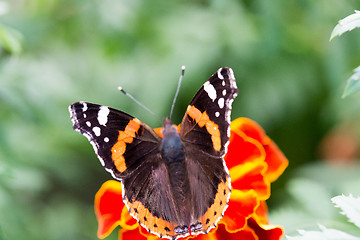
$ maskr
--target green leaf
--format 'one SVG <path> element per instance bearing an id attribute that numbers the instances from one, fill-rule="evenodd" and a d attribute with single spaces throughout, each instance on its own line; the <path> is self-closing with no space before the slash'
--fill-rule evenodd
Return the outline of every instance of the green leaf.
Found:
<path id="1" fill-rule="evenodd" d="M 354 73 L 353 74 L 347 81 L 347 83 L 344 90 L 342 97 L 344 98 L 356 92 L 360 89 L 360 80 L 359 82 L 360 76 L 360 66 L 358 66 L 358 67 L 354 69 Z"/>
<path id="2" fill-rule="evenodd" d="M 293 236 L 287 236 L 287 240 L 313 240 L 317 239 L 326 240 L 340 240 L 338 239 L 345 240 L 360 240 L 360 238 L 354 236 L 338 230 L 334 229 L 330 229 L 325 227 L 321 225 L 319 225 L 319 227 L 321 231 L 312 231 L 298 230 L 298 231 L 301 236 L 297 236 L 291 237 Z"/>
<path id="3" fill-rule="evenodd" d="M 22 49 L 21 41 L 22 37 L 21 33 L 18 31 L 12 28 L 2 25 L 0 25 L 0 46 L 10 53 L 13 54 L 17 54 L 21 53 Z"/>
<path id="4" fill-rule="evenodd" d="M 318 217 L 330 218 L 332 213 L 333 205 L 329 201 L 331 196 L 324 185 L 318 182 L 307 179 L 301 178 L 293 179 L 289 182 L 288 192 L 292 195 L 294 199 L 296 199 L 307 212 L 312 214 Z M 316 198 L 312 197 L 316 195 Z"/>
<path id="5" fill-rule="evenodd" d="M 342 35 L 345 32 L 353 30 L 355 28 L 356 28 L 360 27 L 360 11 L 355 10 L 355 13 L 350 15 L 339 21 L 332 32 L 330 39 L 330 42 L 334 37 Z"/>
<path id="6" fill-rule="evenodd" d="M 342 214 L 348 217 L 349 221 L 350 222 L 354 223 L 356 226 L 360 228 L 360 198 L 355 198 L 351 195 L 347 197 L 348 196 L 340 195 L 342 196 L 337 196 L 331 199 L 335 206 L 341 209 L 342 210 Z"/>

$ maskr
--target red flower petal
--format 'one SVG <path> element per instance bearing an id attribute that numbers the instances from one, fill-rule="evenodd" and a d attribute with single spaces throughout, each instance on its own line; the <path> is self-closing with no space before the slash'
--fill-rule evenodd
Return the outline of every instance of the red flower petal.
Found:
<path id="1" fill-rule="evenodd" d="M 251 162 L 260 162 L 258 163 L 264 162 L 265 158 L 265 152 L 261 144 L 257 141 L 253 139 L 248 137 L 242 132 L 237 129 L 231 128 L 230 142 L 228 146 L 228 150 L 225 156 L 225 161 L 228 168 L 230 169 L 235 166 L 246 163 Z"/>
<path id="2" fill-rule="evenodd" d="M 260 201 L 260 204 L 253 215 L 251 216 L 260 224 L 269 224 L 268 217 L 268 209 L 267 205 L 265 201 Z"/>
<path id="3" fill-rule="evenodd" d="M 156 235 L 148 233 L 146 229 L 145 229 L 139 225 L 139 227 L 135 229 L 130 230 L 122 229 L 119 232 L 119 240 L 157 240 L 159 239 Z"/>
<path id="4" fill-rule="evenodd" d="M 261 144 L 262 144 L 265 150 L 266 154 L 265 162 L 268 163 L 268 168 L 266 172 L 266 176 L 270 182 L 274 181 L 281 175 L 288 165 L 288 160 L 274 142 L 266 135 L 264 130 L 254 121 L 250 119 L 246 118 L 239 118 L 232 121 L 231 125 L 231 129 L 236 132 L 241 131 L 247 136 L 256 140 Z"/>
<path id="5" fill-rule="evenodd" d="M 241 240 L 259 240 L 251 229 L 247 230 L 243 230 L 235 232 L 229 232 L 226 227 L 223 223 L 219 223 L 217 229 L 205 235 L 201 234 L 194 238 L 194 240 L 234 240 Z"/>
<path id="6" fill-rule="evenodd" d="M 245 192 L 236 189 L 232 189 L 232 193 L 231 194 L 228 208 L 220 222 L 226 224 L 227 230 L 230 232 L 235 232 L 239 230 L 243 229 L 246 224 L 247 219 L 252 215 L 259 204 L 258 198 L 256 193 L 252 190 Z"/>
<path id="7" fill-rule="evenodd" d="M 245 164 L 239 165 L 230 169 L 230 173 L 232 185 L 232 189 L 237 189 L 243 191 L 247 191 L 252 190 L 256 192 L 257 196 L 260 200 L 267 200 L 270 196 L 270 184 L 264 177 L 264 172 L 267 167 L 266 163 L 258 163 L 250 162 Z"/>
<path id="8" fill-rule="evenodd" d="M 282 235 L 284 234 L 284 230 L 281 227 L 273 225 L 263 225 L 259 224 L 252 218 L 251 217 L 248 221 L 248 226 L 247 230 L 249 228 L 253 230 L 258 238 L 258 239 L 265 240 L 277 240 L 281 239 Z"/>
<path id="9" fill-rule="evenodd" d="M 117 181 L 113 180 L 109 180 L 103 184 L 95 196 L 95 212 L 98 222 L 98 232 L 97 234 L 100 239 L 107 237 L 119 224 L 123 228 L 129 229 L 133 229 L 137 227 L 138 223 L 129 214 L 122 200 L 121 183 Z"/>
<path id="10" fill-rule="evenodd" d="M 288 165 L 288 161 L 284 154 L 282 152 L 275 143 L 271 140 L 268 144 L 269 145 L 264 145 L 264 146 L 266 153 L 266 158 L 265 160 L 268 164 L 268 169 L 266 173 L 267 177 L 270 182 L 274 182 L 284 171 L 287 167 Z"/>

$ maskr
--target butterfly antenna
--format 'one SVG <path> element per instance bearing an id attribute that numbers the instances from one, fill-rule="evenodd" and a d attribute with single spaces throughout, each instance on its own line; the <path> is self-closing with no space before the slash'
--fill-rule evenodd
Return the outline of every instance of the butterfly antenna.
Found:
<path id="1" fill-rule="evenodd" d="M 170 114 L 169 118 L 172 119 L 172 116 L 176 100 L 177 99 L 181 84 L 183 76 L 184 76 L 185 70 L 185 66 L 183 65 L 181 69 L 181 74 L 179 78 L 177 89 L 172 103 Z"/>
<path id="2" fill-rule="evenodd" d="M 155 118 L 161 122 L 162 122 L 158 115 L 157 115 L 147 107 L 136 99 L 129 93 L 124 90 L 120 85 L 118 88 L 119 92 L 120 91 L 125 95 L 131 99 L 137 104 L 144 109 L 154 116 Z"/>

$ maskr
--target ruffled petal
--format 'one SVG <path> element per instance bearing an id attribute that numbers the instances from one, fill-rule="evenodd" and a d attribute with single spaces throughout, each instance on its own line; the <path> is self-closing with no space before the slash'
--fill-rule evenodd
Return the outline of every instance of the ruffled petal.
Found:
<path id="1" fill-rule="evenodd" d="M 267 205 L 265 201 L 260 201 L 260 203 L 255 212 L 252 216 L 259 224 L 269 224 L 268 217 L 268 209 Z"/>
<path id="2" fill-rule="evenodd" d="M 233 189 L 231 194 L 229 203 L 228 208 L 225 213 L 223 218 L 219 221 L 226 225 L 227 231 L 233 233 L 243 229 L 246 224 L 247 219 L 252 215 L 259 204 L 259 201 L 256 192 L 252 190 L 245 192 L 235 189 Z"/>
<path id="3" fill-rule="evenodd" d="M 130 230 L 123 229 L 119 230 L 119 240 L 156 240 L 160 239 L 156 236 L 157 235 L 151 234 L 145 229 L 139 225 L 137 228 Z"/>
<path id="4" fill-rule="evenodd" d="M 266 134 L 259 124 L 252 120 L 247 118 L 239 118 L 232 121 L 231 126 L 231 130 L 237 132 L 243 132 L 246 136 L 255 140 L 259 142 L 264 147 L 266 154 L 265 162 L 268 164 L 268 168 L 266 172 L 266 176 L 270 182 L 274 181 L 281 175 L 288 165 L 288 161 L 282 152 L 278 147 Z"/>
<path id="5" fill-rule="evenodd" d="M 95 196 L 95 212 L 98 222 L 98 230 L 97 234 L 100 239 L 107 237 L 118 225 L 125 229 L 134 229 L 138 227 L 138 223 L 129 214 L 122 200 L 122 196 L 121 183 L 114 180 L 109 180 L 103 184 Z"/>
<path id="6" fill-rule="evenodd" d="M 287 168 L 288 164 L 288 160 L 282 152 L 275 143 L 271 140 L 268 144 L 264 146 L 266 153 L 266 158 L 265 160 L 268 164 L 268 169 L 266 173 L 266 176 L 270 182 L 274 182 L 284 171 Z"/>
<path id="7" fill-rule="evenodd" d="M 251 218 L 250 218 L 247 223 L 248 223 L 246 230 L 250 229 L 253 230 L 258 238 L 258 239 L 263 240 L 277 240 L 281 239 L 284 233 L 284 231 L 280 226 L 263 224 L 259 224 L 255 219 Z"/>
<path id="8" fill-rule="evenodd" d="M 201 234 L 196 237 L 190 239 L 199 240 L 227 240 L 232 239 L 251 240 L 259 240 L 251 229 L 247 230 L 243 230 L 235 232 L 229 232 L 226 227 L 222 222 L 220 222 L 215 230 L 205 235 Z"/>
<path id="9" fill-rule="evenodd" d="M 237 189 L 243 191 L 247 191 L 251 190 L 255 191 L 257 195 L 260 200 L 267 200 L 270 196 L 270 184 L 264 176 L 264 171 L 266 171 L 267 167 L 266 163 L 249 162 L 244 164 L 233 167 L 229 171 L 232 183 L 232 188 Z"/>
<path id="10" fill-rule="evenodd" d="M 228 146 L 228 150 L 225 156 L 225 161 L 229 169 L 235 166 L 246 163 L 251 162 L 255 162 L 260 163 L 264 162 L 265 158 L 265 151 L 262 145 L 257 141 L 253 139 L 248 137 L 242 132 L 237 129 L 232 127 L 231 129 L 230 142 Z"/>

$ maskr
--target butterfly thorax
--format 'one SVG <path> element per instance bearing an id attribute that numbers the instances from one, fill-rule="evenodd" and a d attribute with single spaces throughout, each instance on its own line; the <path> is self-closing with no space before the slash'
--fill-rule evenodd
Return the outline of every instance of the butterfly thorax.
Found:
<path id="1" fill-rule="evenodd" d="M 160 149 L 163 158 L 169 166 L 170 165 L 174 163 L 184 162 L 185 159 L 184 148 L 180 138 L 180 136 L 176 129 L 175 125 L 172 124 L 170 119 L 166 118 L 164 121 L 163 137 L 161 142 Z"/>

